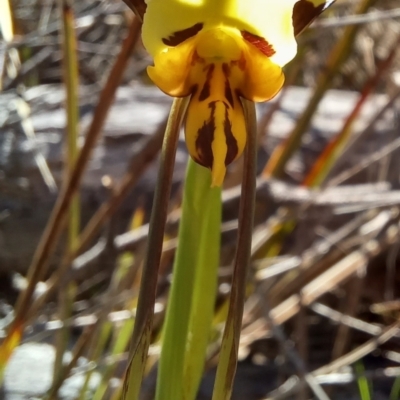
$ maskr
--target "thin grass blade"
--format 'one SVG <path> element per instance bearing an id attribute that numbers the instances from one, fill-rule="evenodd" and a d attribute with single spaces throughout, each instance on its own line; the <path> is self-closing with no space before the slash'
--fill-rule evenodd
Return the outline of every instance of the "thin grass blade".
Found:
<path id="1" fill-rule="evenodd" d="M 66 181 L 71 173 L 79 152 L 78 144 L 79 110 L 79 74 L 77 54 L 76 36 L 74 27 L 75 21 L 74 15 L 71 4 L 69 0 L 63 0 L 61 3 L 62 25 L 63 65 L 64 80 L 66 92 L 66 113 L 67 117 L 66 134 L 66 155 L 64 171 Z M 73 302 L 76 292 L 76 287 L 74 283 L 69 282 L 61 288 L 59 295 L 60 300 L 59 305 L 60 313 L 60 317 L 64 323 L 63 326 L 56 335 L 56 356 L 54 366 L 54 381 L 60 374 L 63 363 L 63 358 L 69 339 L 69 328 L 65 322 L 68 320 L 71 315 Z M 80 204 L 79 193 L 74 193 L 68 212 L 68 248 L 72 252 L 76 244 L 79 233 L 80 221 Z"/>
<path id="2" fill-rule="evenodd" d="M 369 384 L 367 379 L 365 375 L 365 369 L 363 364 L 361 360 L 356 363 L 355 363 L 354 367 L 357 377 L 357 382 L 359 390 L 361 400 L 371 400 L 371 396 Z"/>

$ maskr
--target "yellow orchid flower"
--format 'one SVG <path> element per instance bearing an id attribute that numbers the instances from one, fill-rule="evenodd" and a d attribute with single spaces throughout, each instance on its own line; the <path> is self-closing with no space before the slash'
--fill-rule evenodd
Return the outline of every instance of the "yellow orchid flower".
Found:
<path id="1" fill-rule="evenodd" d="M 269 100 L 278 93 L 284 82 L 282 67 L 295 56 L 297 49 L 295 38 L 305 27 L 333 1 L 305 0 L 148 0 L 143 22 L 142 36 L 145 47 L 154 58 L 154 65 L 148 68 L 148 75 L 163 92 L 176 97 L 191 96 L 186 115 L 185 134 L 189 154 L 195 161 L 212 170 L 212 186 L 220 186 L 223 182 L 227 166 L 241 155 L 246 143 L 246 130 L 241 98 L 256 102 Z"/>

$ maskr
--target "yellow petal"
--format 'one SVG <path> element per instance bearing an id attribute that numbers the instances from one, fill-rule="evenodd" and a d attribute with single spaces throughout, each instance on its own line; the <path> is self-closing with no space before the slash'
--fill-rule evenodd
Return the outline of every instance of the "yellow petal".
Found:
<path id="1" fill-rule="evenodd" d="M 281 68 L 253 46 L 249 45 L 246 49 L 246 69 L 245 80 L 241 87 L 241 92 L 242 96 L 249 100 L 256 102 L 261 102 L 269 100 L 275 96 L 279 92 L 283 85 L 284 81 L 284 75 Z"/>
<path id="2" fill-rule="evenodd" d="M 142 37 L 143 43 L 147 50 L 153 57 L 164 50 L 167 46 L 165 41 L 172 37 L 176 32 L 184 31 L 193 26 L 199 23 L 203 23 L 210 18 L 210 7 L 205 7 L 205 0 L 194 1 L 172 0 L 152 0 L 148 2 L 146 12 L 144 16 L 142 31 Z"/>
<path id="3" fill-rule="evenodd" d="M 154 67 L 151 66 L 147 68 L 148 75 L 159 88 L 167 94 L 171 96 L 178 97 L 187 96 L 190 92 L 190 86 L 187 78 L 190 70 L 190 61 L 194 51 L 193 46 L 192 39 L 178 46 L 166 48 L 163 52 L 155 55 L 154 60 Z"/>
<path id="4" fill-rule="evenodd" d="M 142 35 L 144 44 L 150 54 L 154 56 L 164 50 L 166 46 L 165 41 L 177 32 L 185 31 L 189 28 L 201 23 L 204 30 L 221 26 L 230 27 L 239 31 L 246 31 L 264 38 L 272 45 L 275 50 L 272 60 L 281 67 L 293 58 L 297 49 L 292 22 L 293 7 L 298 0 L 152 0 L 148 3 L 143 26 Z"/>
<path id="5" fill-rule="evenodd" d="M 275 52 L 271 59 L 273 62 L 282 67 L 295 57 L 297 50 L 297 44 L 294 36 L 294 32 L 292 22 L 292 15 L 294 4 L 299 0 L 232 0 L 232 3 L 236 3 L 235 11 L 238 17 L 245 27 L 237 26 L 242 31 L 246 31 L 264 38 L 273 48 Z"/>
<path id="6" fill-rule="evenodd" d="M 223 26 L 217 26 L 211 29 L 205 28 L 197 34 L 197 36 L 194 40 L 196 44 L 196 50 L 199 56 L 207 60 L 216 60 L 214 61 L 223 60 L 238 60 L 241 56 L 242 48 L 241 44 L 242 40 L 238 30 Z"/>

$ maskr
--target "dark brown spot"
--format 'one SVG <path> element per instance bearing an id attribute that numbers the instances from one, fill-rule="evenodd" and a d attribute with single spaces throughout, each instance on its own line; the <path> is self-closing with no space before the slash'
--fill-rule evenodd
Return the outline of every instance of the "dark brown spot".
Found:
<path id="1" fill-rule="evenodd" d="M 225 109 L 224 131 L 227 147 L 227 153 L 225 159 L 225 165 L 228 165 L 233 162 L 236 157 L 238 153 L 238 147 L 237 142 L 232 132 L 232 124 L 229 118 L 228 110 L 228 106 L 229 105 L 225 104 L 226 110 Z"/>
<path id="2" fill-rule="evenodd" d="M 227 63 L 223 63 L 222 65 L 222 69 L 223 73 L 227 79 L 228 78 L 229 78 L 231 70 L 230 69 L 229 65 Z"/>
<path id="3" fill-rule="evenodd" d="M 225 63 L 222 65 L 222 69 L 225 77 L 225 97 L 227 101 L 228 101 L 232 108 L 234 107 L 234 101 L 232 92 L 229 79 L 230 71 L 229 65 Z"/>
<path id="4" fill-rule="evenodd" d="M 269 57 L 273 56 L 276 52 L 271 44 L 264 38 L 253 34 L 247 31 L 243 30 L 244 31 L 241 31 L 242 36 L 245 40 L 253 45 L 266 56 Z"/>
<path id="5" fill-rule="evenodd" d="M 311 1 L 305 0 L 300 0 L 295 4 L 293 9 L 292 20 L 294 31 L 295 36 L 299 35 L 314 19 L 322 13 L 324 9 L 328 7 L 333 1 L 327 1 L 322 4 L 315 6 Z"/>
<path id="6" fill-rule="evenodd" d="M 197 93 L 198 87 L 198 86 L 199 85 L 195 84 L 191 86 L 189 93 L 193 96 Z"/>
<path id="7" fill-rule="evenodd" d="M 214 135 L 216 127 L 215 122 L 215 115 L 216 101 L 212 101 L 208 105 L 211 110 L 210 118 L 204 122 L 203 126 L 199 129 L 195 144 L 198 154 L 198 158 L 196 158 L 196 162 L 203 166 L 211 169 L 213 164 L 213 160 L 212 143 L 214 139 Z"/>
<path id="8" fill-rule="evenodd" d="M 199 101 L 203 101 L 209 98 L 211 93 L 211 84 L 210 84 L 212 77 L 213 72 L 215 67 L 214 64 L 211 64 L 208 68 L 207 74 L 206 76 L 206 80 L 201 91 L 199 95 Z"/>
<path id="9" fill-rule="evenodd" d="M 226 79 L 225 84 L 225 97 L 226 99 L 229 103 L 232 108 L 234 107 L 234 101 L 231 88 L 230 85 L 230 83 L 228 79 Z"/>
<path id="10" fill-rule="evenodd" d="M 186 40 L 196 35 L 203 27 L 203 23 L 198 23 L 186 29 L 179 31 L 175 32 L 170 36 L 167 38 L 163 38 L 162 41 L 165 45 L 169 46 L 174 47 L 180 44 Z"/>

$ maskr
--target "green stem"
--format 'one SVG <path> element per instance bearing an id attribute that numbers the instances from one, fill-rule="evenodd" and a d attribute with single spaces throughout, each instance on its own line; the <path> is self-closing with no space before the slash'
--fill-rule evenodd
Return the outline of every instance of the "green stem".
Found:
<path id="1" fill-rule="evenodd" d="M 131 342 L 131 356 L 126 374 L 122 396 L 122 400 L 134 400 L 138 399 L 152 333 L 153 317 L 159 265 L 161 257 L 168 206 L 176 151 L 180 128 L 187 103 L 188 98 L 179 98 L 174 100 L 171 110 L 167 126 L 162 149 L 161 159 L 150 225 L 148 242 L 140 290 L 134 329 Z"/>
<path id="2" fill-rule="evenodd" d="M 195 399 L 196 394 L 202 374 L 207 346 L 209 338 L 215 303 L 217 279 L 217 274 L 219 263 L 221 211 L 221 188 L 211 188 L 211 176 L 210 171 L 189 160 L 184 192 L 181 222 L 179 232 L 178 247 L 173 272 L 173 279 L 163 335 L 163 342 L 159 368 L 156 397 L 157 400 L 166 400 Z"/>

